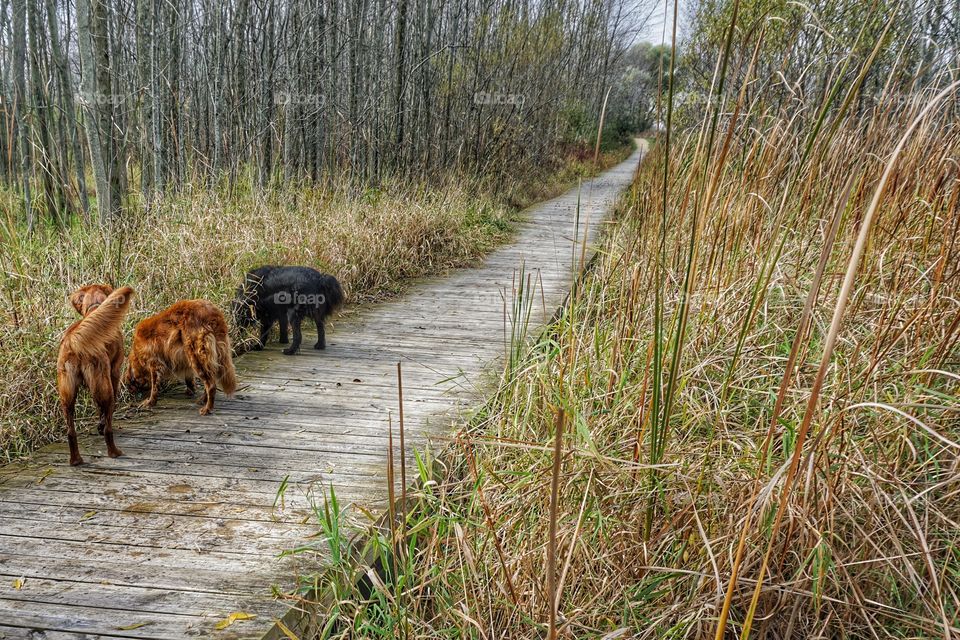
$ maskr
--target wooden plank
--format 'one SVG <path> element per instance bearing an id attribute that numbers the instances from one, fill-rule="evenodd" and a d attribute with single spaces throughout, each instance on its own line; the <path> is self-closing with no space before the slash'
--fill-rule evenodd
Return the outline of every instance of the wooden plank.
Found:
<path id="1" fill-rule="evenodd" d="M 260 536 L 262 528 L 258 522 L 236 521 L 225 523 L 212 519 L 179 522 L 180 518 L 151 513 L 139 514 L 126 518 L 113 516 L 111 512 L 99 512 L 95 515 L 103 521 L 83 517 L 90 511 L 83 511 L 86 507 L 67 507 L 41 505 L 26 516 L 16 517 L 4 527 L 5 535 L 79 542 L 121 544 L 133 547 L 157 548 L 158 531 L 175 527 L 187 532 L 175 542 L 166 544 L 163 548 L 201 552 L 215 551 L 233 554 L 244 554 L 260 557 L 285 550 L 296 539 L 307 540 L 316 533 L 316 524 L 303 524 L 301 529 L 292 525 L 301 523 L 281 523 L 289 526 L 277 526 L 273 537 Z M 0 517 L 11 517 L 15 511 L 9 503 L 0 503 Z M 223 535 L 226 528 L 230 535 Z"/>
<path id="2" fill-rule="evenodd" d="M 194 636 L 202 637 L 212 632 L 218 619 L 214 616 L 207 617 L 114 610 L 104 607 L 84 607 L 0 599 L 0 619 L 31 629 L 95 635 L 105 637 L 164 639 L 173 639 Z M 217 638 L 243 638 L 243 631 L 239 627 L 217 634 Z M 142 625 L 130 631 L 121 628 Z"/>
<path id="3" fill-rule="evenodd" d="M 3 588 L 0 599 L 24 602 L 37 602 L 72 607 L 96 607 L 105 606 L 120 611 L 132 611 L 149 614 L 155 613 L 205 617 L 215 615 L 239 606 L 245 611 L 264 616 L 274 615 L 277 610 L 274 598 L 252 598 L 238 601 L 233 595 L 205 594 L 203 600 L 198 602 L 193 593 L 174 589 L 160 589 L 100 584 L 97 592 L 89 591 L 84 583 L 50 580 L 39 578 L 26 578 L 19 589 Z M 0 574 L 0 580 L 6 586 L 23 577 L 9 574 Z"/>
<path id="4" fill-rule="evenodd" d="M 260 637 L 287 608 L 272 593 L 320 570 L 327 550 L 312 509 L 335 486 L 348 520 L 365 521 L 350 505 L 359 504 L 376 512 L 386 504 L 387 416 L 397 414 L 396 362 L 403 362 L 407 452 L 394 451 L 412 461 L 412 447 L 444 445 L 451 423 L 487 391 L 502 363 L 511 329 L 509 314 L 521 263 L 535 283 L 528 333 L 549 318 L 569 287 L 579 249 L 573 246 L 576 191 L 530 209 L 514 244 L 494 252 L 472 268 L 422 280 L 396 299 L 349 310 L 329 324 L 327 350 L 315 351 L 309 322 L 300 354 L 287 357 L 276 342 L 236 360 L 241 385 L 234 399 L 219 396 L 214 414 L 202 417 L 179 385 L 171 385 L 151 411 L 123 410 L 116 423 L 123 458 L 108 459 L 91 417 L 82 419 L 81 448 L 88 465 L 69 468 L 64 444 L 46 446 L 26 460 L 0 468 L 0 638 L 113 638 Z M 580 237 L 596 231 L 621 188 L 631 181 L 637 155 L 601 177 L 583 184 Z M 257 614 L 257 619 L 215 632 L 215 623 L 238 609 Z M 279 558 L 281 552 L 304 545 L 314 548 L 303 555 Z M 288 487 L 278 502 L 280 483 Z"/>
<path id="5" fill-rule="evenodd" d="M 84 633 L 67 632 L 55 630 L 40 630 L 28 627 L 16 627 L 4 625 L 0 625 L 0 640 L 90 640 L 91 636 Z M 128 636 L 119 635 L 113 637 L 122 638 L 130 638 L 135 636 Z"/>
<path id="6" fill-rule="evenodd" d="M 88 468 L 136 477 L 157 472 L 192 478 L 191 482 L 201 483 L 207 478 L 250 480 L 259 480 L 273 483 L 277 486 L 284 481 L 295 483 L 328 483 L 337 480 L 339 473 L 366 474 L 372 477 L 383 477 L 387 463 L 359 465 L 352 461 L 338 461 L 332 457 L 319 457 L 311 461 L 313 468 L 303 470 L 254 466 L 259 461 L 249 460 L 240 466 L 210 463 L 206 468 L 194 462 L 182 460 L 182 456 L 158 455 L 152 452 L 135 450 L 130 448 L 123 457 L 114 459 L 106 457 L 105 452 L 96 456 L 88 451 L 84 453 Z M 65 446 L 58 449 L 46 450 L 36 455 L 46 464 L 65 464 Z M 302 464 L 302 455 L 290 463 Z"/>
<path id="7" fill-rule="evenodd" d="M 43 489 L 56 492 L 101 493 L 118 498 L 136 499 L 164 497 L 175 500 L 221 500 L 224 504 L 255 505 L 272 504 L 280 487 L 278 482 L 204 476 L 205 480 L 202 484 L 197 482 L 193 476 L 184 476 L 156 471 L 131 481 L 124 478 L 123 474 L 109 473 L 97 473 L 88 465 L 84 472 L 97 477 L 95 481 L 78 486 L 75 478 L 65 474 L 51 473 L 38 483 L 35 476 L 22 475 L 12 476 L 3 483 L 5 487 L 12 489 L 16 487 Z M 351 473 L 350 468 L 331 474 L 333 480 L 344 487 L 343 495 L 350 495 L 352 490 L 365 494 L 383 485 L 383 481 L 368 474 Z M 326 488 L 328 483 L 300 483 L 287 481 L 287 492 L 312 490 L 316 492 Z M 0 491 L 0 501 L 3 495 Z"/>

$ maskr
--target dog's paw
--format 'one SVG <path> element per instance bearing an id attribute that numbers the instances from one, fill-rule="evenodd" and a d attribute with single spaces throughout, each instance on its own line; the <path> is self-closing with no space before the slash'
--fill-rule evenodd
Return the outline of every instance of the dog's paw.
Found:
<path id="1" fill-rule="evenodd" d="M 283 350 L 282 353 L 286 355 L 293 355 L 295 354 L 297 350 L 292 349 L 288 348 Z"/>
<path id="2" fill-rule="evenodd" d="M 143 401 L 137 405 L 139 409 L 147 409 L 152 407 L 157 403 L 154 401 L 152 401 L 148 399 Z"/>
<path id="3" fill-rule="evenodd" d="M 70 465 L 73 466 L 79 466 L 84 464 L 84 459 L 80 456 L 75 457 L 77 458 L 71 458 L 70 461 Z"/>
<path id="4" fill-rule="evenodd" d="M 261 351 L 264 349 L 264 345 L 261 343 L 254 343 L 254 344 L 250 346 L 250 350 L 253 351 Z"/>
<path id="5" fill-rule="evenodd" d="M 108 450 L 108 455 L 109 457 L 114 458 L 120 457 L 124 455 L 122 451 L 118 448 L 114 448 L 113 450 Z"/>
<path id="6" fill-rule="evenodd" d="M 199 409 L 199 414 L 203 416 L 208 415 L 212 410 L 212 409 L 206 406 L 204 406 Z"/>
<path id="7" fill-rule="evenodd" d="M 319 342 L 315 344 L 313 348 L 316 350 L 324 350 L 326 347 L 325 343 L 319 343 Z"/>

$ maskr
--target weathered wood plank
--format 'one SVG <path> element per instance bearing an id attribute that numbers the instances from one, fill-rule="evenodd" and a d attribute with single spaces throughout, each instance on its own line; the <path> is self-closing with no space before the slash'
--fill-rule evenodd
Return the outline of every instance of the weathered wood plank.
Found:
<path id="1" fill-rule="evenodd" d="M 639 156 L 582 185 L 580 229 L 574 229 L 576 190 L 530 209 L 515 241 L 470 268 L 423 280 L 400 298 L 348 310 L 328 326 L 328 349 L 315 352 L 308 322 L 300 355 L 284 357 L 277 342 L 237 360 L 240 386 L 235 398 L 218 397 L 214 414 L 199 417 L 196 405 L 183 397 L 183 386 L 171 385 L 151 411 L 126 410 L 117 422 L 122 458 L 109 459 L 89 419 L 80 445 L 88 465 L 70 468 L 64 444 L 45 447 L 26 460 L 0 468 L 0 637 L 58 640 L 99 637 L 125 638 L 258 637 L 287 609 L 273 589 L 285 590 L 321 568 L 326 548 L 312 509 L 333 485 L 343 506 L 361 504 L 376 511 L 386 504 L 387 419 L 397 417 L 396 362 L 403 365 L 407 452 L 394 451 L 412 461 L 413 447 L 445 445 L 451 420 L 466 413 L 495 379 L 511 335 L 511 306 L 522 267 L 533 283 L 529 333 L 549 318 L 571 284 L 580 253 L 572 238 L 595 233 L 623 187 L 629 183 Z M 232 611 L 256 613 L 257 618 L 217 632 L 213 627 Z M 282 552 L 305 544 L 316 548 L 302 555 L 279 557 Z M 347 516 L 364 520 L 356 510 Z M 278 501 L 281 482 L 287 487 Z"/>

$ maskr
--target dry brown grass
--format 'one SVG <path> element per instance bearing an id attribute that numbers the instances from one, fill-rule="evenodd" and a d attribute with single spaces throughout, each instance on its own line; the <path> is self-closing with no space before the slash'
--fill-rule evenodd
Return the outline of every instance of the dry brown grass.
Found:
<path id="1" fill-rule="evenodd" d="M 709 153 L 697 146 L 698 131 L 679 135 L 667 160 L 660 145 L 648 158 L 593 271 L 558 320 L 518 365 L 507 371 L 495 399 L 462 431 L 442 464 L 427 472 L 408 524 L 418 554 L 369 597 L 340 595 L 335 633 L 351 637 L 405 632 L 412 637 L 542 637 L 548 634 L 551 589 L 558 591 L 560 637 L 713 638 L 731 584 L 725 637 L 737 637 L 752 623 L 751 637 L 947 638 L 960 636 L 960 378 L 960 130 L 952 112 L 935 109 L 908 137 L 875 210 L 831 352 L 825 345 L 851 253 L 892 152 L 932 92 L 854 116 L 841 116 L 834 137 L 821 136 L 807 162 L 799 161 L 809 128 L 788 114 L 758 113 Z M 558 412 L 566 416 L 555 519 L 550 516 L 553 445 Z M 819 360 L 827 353 L 818 402 L 810 403 Z M 708 176 L 712 197 L 685 200 L 688 189 L 705 194 L 699 176 Z M 658 395 L 651 362 L 658 351 L 663 362 Z M 654 326 L 658 304 L 665 324 L 659 347 Z M 669 212 L 661 210 L 665 159 Z M 677 340 L 676 327 L 686 313 L 686 334 Z M 799 436 L 807 414 L 810 425 L 805 443 Z M 555 584 L 544 573 L 555 562 Z M 769 566 L 756 587 L 769 548 Z"/>

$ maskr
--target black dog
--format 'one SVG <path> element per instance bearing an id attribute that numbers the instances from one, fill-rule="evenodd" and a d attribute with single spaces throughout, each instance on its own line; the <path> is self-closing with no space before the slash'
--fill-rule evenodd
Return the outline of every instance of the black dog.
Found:
<path id="1" fill-rule="evenodd" d="M 234 313 L 238 327 L 250 328 L 259 320 L 260 326 L 259 342 L 252 348 L 259 350 L 263 348 L 274 322 L 280 321 L 280 342 L 286 344 L 288 321 L 293 330 L 293 340 L 289 347 L 283 350 L 283 354 L 292 355 L 298 351 L 302 340 L 301 321 L 306 317 L 311 317 L 315 321 L 318 333 L 318 342 L 314 345 L 315 349 L 325 349 L 324 319 L 343 304 L 344 294 L 340 284 L 334 277 L 308 267 L 294 266 L 264 266 L 247 273 L 244 284 L 238 289 L 234 307 Z"/>

